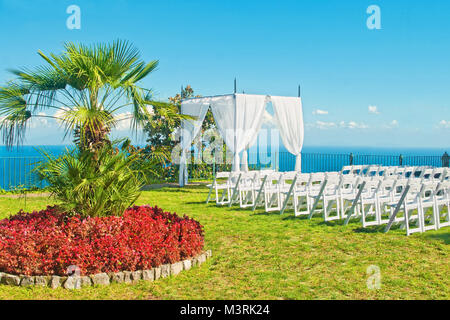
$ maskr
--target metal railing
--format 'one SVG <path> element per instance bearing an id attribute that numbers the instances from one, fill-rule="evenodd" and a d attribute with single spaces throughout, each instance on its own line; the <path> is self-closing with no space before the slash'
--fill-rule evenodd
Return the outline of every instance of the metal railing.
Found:
<path id="1" fill-rule="evenodd" d="M 326 154 L 316 153 L 302 153 L 302 172 L 308 173 L 313 172 L 340 171 L 344 165 L 370 165 L 403 166 L 418 166 L 449 167 L 450 157 L 446 152 L 443 156 L 381 155 Z M 38 176 L 33 170 L 39 162 L 45 158 L 39 157 L 0 157 L 0 187 L 4 190 L 11 190 L 21 188 L 29 189 L 32 188 L 44 188 L 47 184 L 43 181 L 39 180 Z M 258 170 L 264 168 L 272 168 L 281 171 L 292 171 L 295 167 L 295 156 L 287 152 L 281 152 L 262 156 L 254 154 L 249 154 L 249 169 L 254 170 Z M 215 164 L 217 163 L 208 164 L 200 163 L 188 165 L 190 179 L 210 179 L 216 171 L 231 171 L 231 164 Z M 178 166 L 175 164 L 172 180 L 177 182 L 178 176 Z"/>
<path id="2" fill-rule="evenodd" d="M 0 188 L 8 191 L 16 189 L 42 188 L 45 186 L 45 182 L 39 180 L 38 175 L 33 170 L 36 166 L 38 162 L 42 161 L 43 157 L 0 157 Z"/>

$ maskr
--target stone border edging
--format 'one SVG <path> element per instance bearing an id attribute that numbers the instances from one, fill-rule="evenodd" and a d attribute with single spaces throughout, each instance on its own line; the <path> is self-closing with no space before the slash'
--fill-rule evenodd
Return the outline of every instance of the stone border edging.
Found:
<path id="1" fill-rule="evenodd" d="M 0 272 L 0 283 L 7 285 L 27 287 L 34 286 L 48 287 L 54 289 L 61 287 L 68 289 L 78 289 L 82 287 L 97 285 L 108 285 L 111 283 L 135 283 L 141 280 L 148 281 L 153 281 L 158 279 L 176 275 L 184 270 L 188 270 L 195 266 L 200 265 L 213 255 L 210 249 L 192 258 L 170 264 L 165 264 L 158 267 L 147 270 L 129 271 L 125 271 L 109 273 L 100 273 L 87 276 L 36 276 L 14 275 Z"/>

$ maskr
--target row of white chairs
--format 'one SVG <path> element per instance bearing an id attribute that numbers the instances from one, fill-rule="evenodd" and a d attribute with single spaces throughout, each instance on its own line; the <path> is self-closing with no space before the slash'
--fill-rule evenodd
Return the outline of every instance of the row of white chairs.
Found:
<path id="1" fill-rule="evenodd" d="M 447 178 L 450 173 L 447 168 L 435 168 L 428 166 L 393 166 L 371 165 L 352 165 L 350 166 L 344 166 L 341 171 L 341 174 L 352 174 L 361 176 L 374 177 L 381 177 L 388 178 L 392 177 L 411 178 L 419 178 L 427 180 L 430 179 L 437 180 L 441 180 Z"/>
<path id="2" fill-rule="evenodd" d="M 317 213 L 321 213 L 325 221 L 344 220 L 346 225 L 353 218 L 360 218 L 364 227 L 385 224 L 388 232 L 393 224 L 401 224 L 406 230 L 407 235 L 450 225 L 449 206 L 450 183 L 448 179 L 447 171 L 443 168 L 415 168 L 371 166 L 367 168 L 354 166 L 343 168 L 340 172 L 314 173 L 307 174 L 295 172 L 277 172 L 270 170 L 243 172 L 218 172 L 210 186 L 207 203 L 211 200 L 214 192 L 216 204 L 231 206 L 238 203 L 242 209 L 250 207 L 254 210 L 263 205 L 266 212 L 279 211 L 282 215 L 286 210 L 293 209 L 296 216 L 306 215 L 310 218 Z M 412 172 L 406 176 L 405 172 Z"/>

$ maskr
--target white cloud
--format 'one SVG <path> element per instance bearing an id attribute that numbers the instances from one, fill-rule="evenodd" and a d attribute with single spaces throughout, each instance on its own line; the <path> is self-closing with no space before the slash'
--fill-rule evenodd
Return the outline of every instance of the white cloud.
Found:
<path id="1" fill-rule="evenodd" d="M 115 129 L 119 131 L 124 131 L 129 130 L 131 129 L 132 119 L 132 113 L 130 112 L 123 112 L 125 113 L 120 113 L 115 116 L 115 118 L 117 122 Z"/>
<path id="2" fill-rule="evenodd" d="M 399 126 L 399 122 L 397 120 L 393 120 L 384 127 L 389 128 L 397 128 Z"/>
<path id="3" fill-rule="evenodd" d="M 439 128 L 450 129 L 450 120 L 446 121 L 448 120 L 441 120 L 438 125 Z"/>
<path id="4" fill-rule="evenodd" d="M 316 121 L 317 122 L 307 124 L 308 128 L 309 127 L 315 128 L 323 130 L 334 128 L 338 127 L 337 126 L 336 123 L 332 122 Z"/>
<path id="5" fill-rule="evenodd" d="M 315 110 L 311 113 L 314 115 L 327 115 L 328 113 L 329 112 L 324 110 L 318 109 Z"/>
<path id="6" fill-rule="evenodd" d="M 369 113 L 374 114 L 380 114 L 380 113 L 377 108 L 377 106 L 368 106 L 368 109 Z"/>
<path id="7" fill-rule="evenodd" d="M 341 121 L 339 124 L 339 125 L 341 128 L 354 129 L 366 129 L 370 127 L 364 123 L 359 123 L 354 121 L 344 122 L 346 121 Z"/>
<path id="8" fill-rule="evenodd" d="M 30 121 L 29 128 L 38 128 L 47 127 L 49 126 L 49 122 L 47 118 L 44 117 L 48 115 L 47 114 L 43 112 L 39 112 L 38 114 L 37 112 L 37 117 L 31 117 Z"/>

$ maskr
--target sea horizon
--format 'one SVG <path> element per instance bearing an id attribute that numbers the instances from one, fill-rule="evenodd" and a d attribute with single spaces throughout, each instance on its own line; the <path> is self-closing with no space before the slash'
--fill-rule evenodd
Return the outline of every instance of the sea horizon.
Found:
<path id="1" fill-rule="evenodd" d="M 333 146 L 311 145 L 305 145 L 302 149 L 302 153 L 321 154 L 348 154 L 352 153 L 355 155 L 406 155 L 429 156 L 440 156 L 444 154 L 444 152 L 450 153 L 450 147 L 433 147 L 429 148 L 423 147 L 396 147 L 362 146 Z M 40 157 L 40 150 L 45 150 L 45 151 L 55 155 L 60 154 L 67 148 L 74 147 L 70 144 L 62 144 L 60 145 L 28 145 L 14 146 L 9 148 L 4 145 L 0 146 L 0 157 Z M 288 153 L 285 147 L 281 145 L 278 151 L 280 153 Z M 249 148 L 249 154 L 256 153 L 256 148 Z M 136 144 L 136 146 L 142 147 L 146 144 Z"/>

